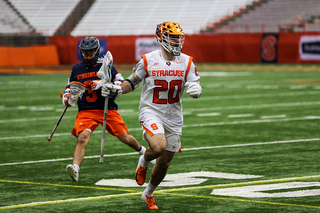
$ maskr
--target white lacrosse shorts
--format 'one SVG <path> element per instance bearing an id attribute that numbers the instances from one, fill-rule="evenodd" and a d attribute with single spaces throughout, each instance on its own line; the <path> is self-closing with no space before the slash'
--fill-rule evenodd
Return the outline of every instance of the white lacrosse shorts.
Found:
<path id="1" fill-rule="evenodd" d="M 181 147 L 181 143 L 180 139 L 182 131 L 182 127 L 172 126 L 171 126 L 166 122 L 165 122 L 159 118 L 154 116 L 148 116 L 147 118 L 140 122 L 143 128 L 143 132 L 142 139 L 147 142 L 145 135 L 147 133 L 152 136 L 152 135 L 161 133 L 165 134 L 167 141 L 167 145 L 166 150 L 172 152 L 179 152 L 179 151 Z"/>

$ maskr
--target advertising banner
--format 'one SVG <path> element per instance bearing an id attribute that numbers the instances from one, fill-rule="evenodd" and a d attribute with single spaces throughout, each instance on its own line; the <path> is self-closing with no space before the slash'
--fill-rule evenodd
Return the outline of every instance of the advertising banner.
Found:
<path id="1" fill-rule="evenodd" d="M 148 53 L 154 50 L 160 49 L 160 46 L 156 39 L 157 38 L 144 37 L 146 38 L 137 38 L 135 44 L 135 60 L 138 61 L 141 59 L 141 55 Z"/>
<path id="2" fill-rule="evenodd" d="M 311 36 L 303 35 L 300 37 L 299 48 L 299 55 L 301 60 L 312 60 L 312 61 L 316 60 L 320 60 L 320 36 Z"/>

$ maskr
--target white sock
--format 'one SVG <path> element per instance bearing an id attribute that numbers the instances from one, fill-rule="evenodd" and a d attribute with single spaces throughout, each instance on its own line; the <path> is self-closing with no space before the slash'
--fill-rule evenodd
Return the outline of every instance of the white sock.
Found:
<path id="1" fill-rule="evenodd" d="M 145 153 L 146 149 L 144 146 L 140 145 L 141 147 L 139 151 L 138 151 L 140 155 L 143 155 Z"/>
<path id="2" fill-rule="evenodd" d="M 148 196 L 148 197 L 153 196 L 153 192 L 155 191 L 156 186 L 152 185 L 150 182 L 149 180 L 149 182 L 145 190 L 144 189 L 144 194 Z"/>
<path id="3" fill-rule="evenodd" d="M 77 170 L 75 171 L 79 172 L 80 168 L 77 164 L 73 164 L 73 167 Z"/>
<path id="4" fill-rule="evenodd" d="M 148 168 L 149 162 L 150 161 L 146 161 L 144 157 L 144 155 L 142 155 L 141 160 L 142 158 L 141 163 L 142 167 L 146 168 L 147 166 Z"/>

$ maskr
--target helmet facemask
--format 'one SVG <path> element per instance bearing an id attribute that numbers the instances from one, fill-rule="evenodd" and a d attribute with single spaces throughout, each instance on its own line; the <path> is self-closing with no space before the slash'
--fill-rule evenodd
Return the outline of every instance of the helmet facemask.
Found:
<path id="1" fill-rule="evenodd" d="M 168 52 L 175 56 L 179 56 L 182 50 L 183 45 L 185 40 L 185 36 L 179 24 L 178 24 L 174 22 L 164 22 L 164 23 L 157 25 L 156 34 L 157 40 L 162 47 Z"/>
<path id="2" fill-rule="evenodd" d="M 162 41 L 160 41 L 160 45 L 170 53 L 175 56 L 179 56 L 180 54 L 181 53 L 185 38 L 184 35 L 165 34 L 164 34 L 162 36 Z M 159 42 L 159 39 L 158 40 Z"/>
<path id="3" fill-rule="evenodd" d="M 82 57 L 86 62 L 91 63 L 89 62 L 96 60 L 94 59 L 98 58 L 99 54 L 100 54 L 98 50 L 98 48 L 94 49 L 88 50 L 80 50 L 81 52 Z"/>
<path id="4" fill-rule="evenodd" d="M 85 37 L 81 42 L 79 46 L 82 59 L 83 59 L 83 64 L 86 66 L 93 66 L 97 61 L 100 54 L 100 43 L 98 39 L 94 37 Z"/>

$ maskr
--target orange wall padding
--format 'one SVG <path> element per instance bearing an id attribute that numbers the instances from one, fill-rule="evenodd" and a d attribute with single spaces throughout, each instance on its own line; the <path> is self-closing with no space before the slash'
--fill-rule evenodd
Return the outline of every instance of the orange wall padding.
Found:
<path id="1" fill-rule="evenodd" d="M 0 54 L 1 58 L 0 62 L 0 66 L 32 66 L 55 65 L 60 65 L 58 54 L 58 51 L 55 45 L 33 45 L 35 46 L 23 47 L 18 47 L 4 46 L 0 47 Z"/>
<path id="2" fill-rule="evenodd" d="M 11 66 L 11 62 L 9 52 L 9 47 L 5 46 L 0 46 L 0 66 Z"/>
<path id="3" fill-rule="evenodd" d="M 212 34 L 206 34 L 186 35 L 186 39 L 183 48 L 183 53 L 193 56 L 194 62 L 205 63 L 261 63 L 260 55 L 261 49 L 260 50 L 262 33 L 245 33 L 223 34 Z M 114 63 L 136 63 L 135 56 L 135 40 L 140 37 L 156 37 L 153 35 L 147 36 L 97 36 L 98 39 L 103 39 L 107 40 L 107 48 L 112 54 L 114 59 Z M 301 61 L 299 58 L 299 41 L 301 35 L 320 35 L 320 33 L 278 33 L 277 54 L 277 63 L 311 63 L 307 61 Z M 79 62 L 77 58 L 77 49 L 78 41 L 85 37 L 59 36 L 49 37 L 50 42 L 56 45 L 59 53 L 59 59 L 62 64 L 74 64 Z M 315 63 L 319 63 L 319 61 L 315 61 Z"/>
<path id="4" fill-rule="evenodd" d="M 225 63 L 248 63 L 252 62 L 256 63 L 260 62 L 259 54 L 260 52 L 260 46 L 261 34 L 240 34 L 236 35 L 232 34 L 211 34 L 207 35 L 198 35 L 186 36 L 185 43 L 183 47 L 183 52 L 194 57 L 194 62 L 211 63 L 215 62 L 218 63 L 220 62 Z"/>

